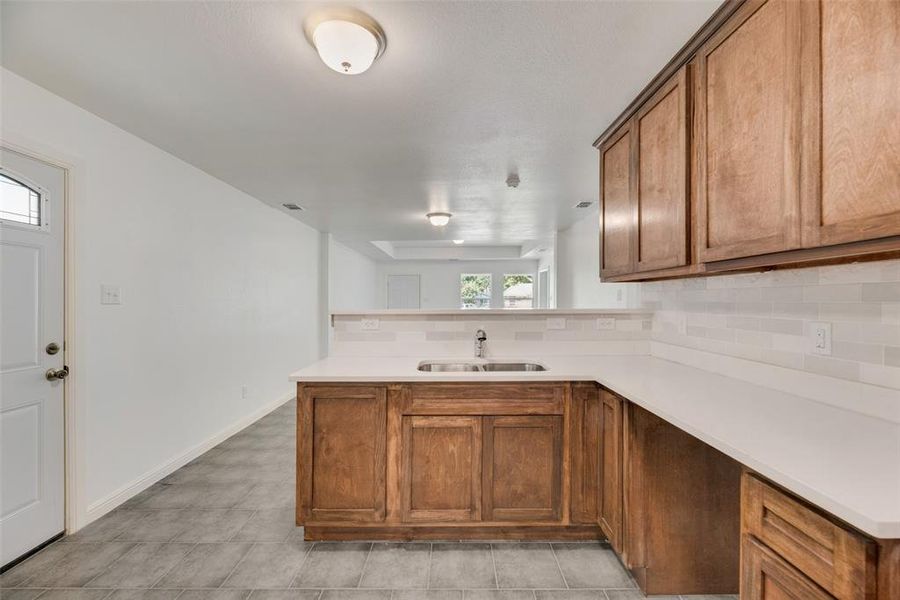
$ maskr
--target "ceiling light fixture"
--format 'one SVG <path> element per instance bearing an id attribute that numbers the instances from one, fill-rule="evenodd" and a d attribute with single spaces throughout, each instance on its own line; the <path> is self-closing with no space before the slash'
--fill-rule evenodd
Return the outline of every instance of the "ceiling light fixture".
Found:
<path id="1" fill-rule="evenodd" d="M 433 212 L 426 214 L 426 217 L 433 226 L 438 227 L 442 227 L 446 226 L 449 222 L 452 215 L 446 212 Z"/>
<path id="2" fill-rule="evenodd" d="M 355 10 L 346 10 L 340 13 L 314 19 L 307 23 L 306 30 L 307 36 L 322 60 L 328 67 L 342 74 L 353 75 L 365 72 L 384 51 L 386 47 L 386 37 L 380 25 L 366 14 Z"/>
<path id="3" fill-rule="evenodd" d="M 458 245 L 459 245 L 463 244 L 465 240 L 459 239 L 456 239 L 452 240 L 453 244 Z"/>

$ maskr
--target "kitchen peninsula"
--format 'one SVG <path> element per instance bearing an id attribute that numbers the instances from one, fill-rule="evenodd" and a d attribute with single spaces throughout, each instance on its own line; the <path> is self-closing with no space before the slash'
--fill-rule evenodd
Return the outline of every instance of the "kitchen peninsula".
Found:
<path id="1" fill-rule="evenodd" d="M 444 311 L 440 313 L 335 314 L 332 356 L 292 375 L 298 386 L 298 519 L 309 539 L 608 539 L 645 593 L 736 593 L 740 569 L 788 578 L 799 567 L 834 597 L 884 598 L 882 590 L 897 591 L 900 562 L 900 425 L 887 414 L 875 416 L 840 406 L 837 397 L 811 398 L 699 367 L 704 353 L 672 350 L 649 340 L 649 313 L 622 311 L 521 313 Z M 458 365 L 532 361 L 545 371 L 422 371 L 419 364 L 451 362 Z M 484 329 L 489 350 L 483 361 L 472 357 L 475 330 Z M 880 391 L 867 389 L 857 398 L 877 410 Z M 378 332 L 361 331 L 362 319 L 379 321 Z M 794 557 L 793 566 L 784 562 L 771 548 Z M 879 581 L 878 596 L 866 595 Z"/>

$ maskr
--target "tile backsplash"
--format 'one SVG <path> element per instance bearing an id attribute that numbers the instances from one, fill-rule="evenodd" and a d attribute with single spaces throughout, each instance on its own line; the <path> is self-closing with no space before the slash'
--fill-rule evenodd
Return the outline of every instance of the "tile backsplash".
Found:
<path id="1" fill-rule="evenodd" d="M 653 311 L 652 340 L 838 378 L 900 389 L 900 260 L 653 282 L 641 284 L 642 308 Z M 832 355 L 814 355 L 812 325 L 816 322 L 828 322 L 832 328 Z"/>

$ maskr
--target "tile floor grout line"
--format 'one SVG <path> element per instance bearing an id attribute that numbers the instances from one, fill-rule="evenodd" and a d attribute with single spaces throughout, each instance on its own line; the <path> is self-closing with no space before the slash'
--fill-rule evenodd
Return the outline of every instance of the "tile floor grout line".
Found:
<path id="1" fill-rule="evenodd" d="M 495 589 L 499 589 L 499 579 L 496 566 L 496 562 L 494 554 L 494 543 L 489 543 L 489 549 L 491 557 L 492 564 L 494 577 L 494 581 Z"/>
<path id="2" fill-rule="evenodd" d="M 174 564 L 156 579 L 149 587 L 149 589 L 155 589 L 155 586 L 167 575 L 178 566 L 179 566 L 184 559 L 191 553 L 192 553 L 199 544 L 198 542 L 194 542 L 189 549 L 181 558 L 176 564 Z M 173 543 L 178 543 L 176 542 L 170 542 Z"/>
<path id="3" fill-rule="evenodd" d="M 101 576 L 107 572 L 116 564 L 132 553 L 136 551 L 138 547 L 143 543 L 141 542 L 136 542 L 133 547 L 114 560 L 104 569 L 97 574 L 86 582 L 80 587 L 86 588 L 90 588 L 90 583 Z"/>
<path id="4" fill-rule="evenodd" d="M 368 564 L 369 558 L 374 548 L 374 543 L 370 542 L 369 545 L 369 550 L 364 561 L 362 569 L 359 578 L 357 582 L 356 588 L 359 588 L 365 573 L 365 570 Z"/>
<path id="5" fill-rule="evenodd" d="M 252 542 L 250 547 L 247 551 L 238 561 L 223 580 L 217 588 L 223 588 L 228 579 L 232 576 L 237 569 L 246 559 L 253 551 L 257 546 L 259 542 Z"/>
<path id="6" fill-rule="evenodd" d="M 301 560 L 288 585 L 288 588 L 292 588 L 298 577 L 302 571 L 305 564 L 310 554 L 316 546 L 318 542 L 312 542 L 309 548 L 307 548 Z"/>
<path id="7" fill-rule="evenodd" d="M 434 544 L 433 542 L 429 544 L 429 551 L 427 571 L 426 577 L 425 588 L 427 590 L 431 589 L 430 586 L 430 581 L 432 568 L 433 558 Z M 392 594 L 393 597 L 393 591 Z"/>
<path id="8" fill-rule="evenodd" d="M 558 569 L 562 579 L 565 585 L 567 590 L 571 589 L 565 576 L 561 568 L 561 565 L 555 550 L 554 544 L 552 542 L 548 544 L 550 545 L 551 552 L 554 557 Z"/>

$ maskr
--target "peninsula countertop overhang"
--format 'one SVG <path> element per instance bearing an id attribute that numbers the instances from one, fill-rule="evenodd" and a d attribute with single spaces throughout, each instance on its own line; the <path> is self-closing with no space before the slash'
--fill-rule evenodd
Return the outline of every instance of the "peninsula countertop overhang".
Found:
<path id="1" fill-rule="evenodd" d="M 651 412 L 875 538 L 900 539 L 900 425 L 752 383 L 648 355 L 493 357 L 489 360 L 526 360 L 543 364 L 548 370 L 536 372 L 420 372 L 416 367 L 423 360 L 460 357 L 362 357 L 329 357 L 291 374 L 290 380 L 302 383 L 475 382 L 548 381 L 594 381 Z"/>

